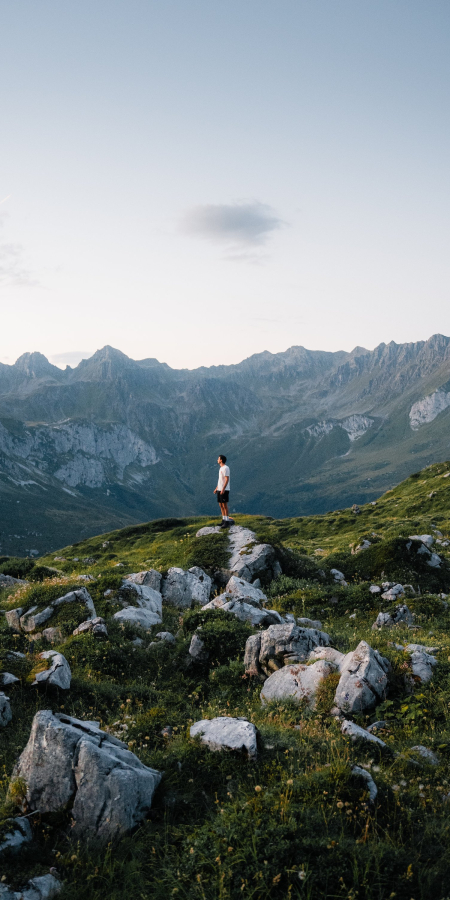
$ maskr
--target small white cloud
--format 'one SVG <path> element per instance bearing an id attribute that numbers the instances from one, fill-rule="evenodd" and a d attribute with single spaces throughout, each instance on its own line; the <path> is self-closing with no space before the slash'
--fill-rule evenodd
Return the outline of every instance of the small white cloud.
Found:
<path id="1" fill-rule="evenodd" d="M 54 354 L 49 357 L 51 363 L 62 368 L 68 365 L 72 367 L 77 366 L 83 359 L 87 359 L 91 357 L 95 351 L 93 350 L 89 351 L 75 350 Z"/>
<path id="2" fill-rule="evenodd" d="M 264 243 L 270 234 L 285 224 L 275 213 L 271 207 L 258 201 L 254 202 L 197 206 L 187 212 L 181 223 L 181 228 L 185 233 L 224 243 L 233 246 L 258 246 Z"/>

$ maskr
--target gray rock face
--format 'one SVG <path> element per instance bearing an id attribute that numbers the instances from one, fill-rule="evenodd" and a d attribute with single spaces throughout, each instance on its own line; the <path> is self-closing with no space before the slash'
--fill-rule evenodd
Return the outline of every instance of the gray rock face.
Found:
<path id="1" fill-rule="evenodd" d="M 161 581 L 162 577 L 160 573 L 153 569 L 148 570 L 137 573 L 128 574 L 125 580 L 133 582 L 136 584 L 144 585 L 149 587 L 156 591 L 160 592 L 161 588 Z"/>
<path id="2" fill-rule="evenodd" d="M 320 659 L 326 660 L 334 665 L 336 669 L 340 671 L 343 662 L 345 658 L 344 654 L 334 648 L 327 646 L 318 646 L 309 652 L 307 659 L 311 662 Z"/>
<path id="3" fill-rule="evenodd" d="M 202 743 L 206 744 L 210 750 L 216 751 L 227 750 L 247 751 L 249 758 L 255 759 L 257 755 L 257 731 L 254 725 L 244 718 L 218 717 L 211 720 L 201 720 L 190 727 L 190 737 L 200 736 Z"/>
<path id="4" fill-rule="evenodd" d="M 18 607 L 18 608 L 11 610 L 5 612 L 5 617 L 8 625 L 14 632 L 19 633 L 20 631 L 20 618 L 23 612 L 23 607 Z"/>
<path id="5" fill-rule="evenodd" d="M 361 641 L 355 651 L 348 653 L 341 665 L 341 677 L 335 694 L 335 705 L 345 713 L 355 714 L 371 708 L 385 697 L 388 681 L 387 674 L 390 668 L 388 660 L 380 655 L 378 651 L 371 648 L 365 641 Z"/>
<path id="6" fill-rule="evenodd" d="M 229 580 L 226 586 L 226 593 L 237 599 L 244 600 L 247 602 L 253 602 L 259 606 L 265 601 L 267 601 L 267 597 L 262 590 L 254 586 L 244 579 L 234 575 Z"/>
<path id="7" fill-rule="evenodd" d="M 18 817 L 14 819 L 7 819 L 6 824 L 10 826 L 12 830 L 7 832 L 6 836 L 0 844 L 0 858 L 5 854 L 16 853 L 20 851 L 24 845 L 31 842 L 32 838 L 32 830 L 28 819 L 24 817 Z"/>
<path id="8" fill-rule="evenodd" d="M 103 618 L 101 617 L 97 617 L 93 619 L 89 619 L 82 623 L 73 631 L 73 635 L 76 636 L 85 633 L 89 633 L 97 637 L 103 638 L 108 636 L 107 628 Z"/>
<path id="9" fill-rule="evenodd" d="M 250 582 L 261 576 L 277 577 L 281 570 L 276 558 L 274 549 L 271 545 L 258 543 L 255 533 L 249 529 L 234 525 L 228 529 L 228 535 L 230 550 L 229 568 L 233 574 Z"/>
<path id="10" fill-rule="evenodd" d="M 156 638 L 164 642 L 171 643 L 175 643 L 175 636 L 171 633 L 167 631 L 163 631 L 156 634 Z"/>
<path id="11" fill-rule="evenodd" d="M 271 625 L 268 629 L 257 635 L 250 636 L 246 643 L 244 663 L 247 674 L 254 675 L 269 675 L 273 672 L 287 665 L 306 661 L 311 651 L 319 646 L 328 646 L 330 637 L 325 633 L 315 629 L 303 628 L 292 623 Z"/>
<path id="12" fill-rule="evenodd" d="M 372 777 L 370 773 L 365 769 L 356 765 L 352 767 L 352 775 L 363 780 L 366 784 L 369 795 L 369 800 L 372 804 L 375 802 L 378 792 L 377 786 Z"/>
<path id="13" fill-rule="evenodd" d="M 382 599 L 392 601 L 404 594 L 404 589 L 402 585 L 398 583 L 391 586 L 382 593 Z"/>
<path id="14" fill-rule="evenodd" d="M 5 672 L 0 673 L 0 686 L 5 687 L 19 682 L 19 680 L 16 676 L 11 673 Z"/>
<path id="15" fill-rule="evenodd" d="M 17 584 L 26 584 L 27 582 L 21 579 L 17 579 L 9 575 L 5 575 L 0 572 L 0 589 L 4 588 L 11 587 Z"/>
<path id="16" fill-rule="evenodd" d="M 128 623 L 139 626 L 147 631 L 151 630 L 152 626 L 157 624 L 161 624 L 162 618 L 159 614 L 147 609 L 143 609 L 130 606 L 115 613 L 113 619 L 122 623 Z"/>
<path id="17" fill-rule="evenodd" d="M 325 660 L 319 660 L 311 665 L 288 665 L 274 672 L 265 682 L 260 695 L 263 705 L 272 700 L 283 700 L 289 698 L 299 701 L 306 701 L 308 706 L 314 708 L 317 690 L 323 680 L 334 671 L 334 666 Z"/>
<path id="18" fill-rule="evenodd" d="M 9 698 L 2 692 L 0 692 L 0 727 L 4 727 L 8 725 L 12 718 L 12 714 L 11 709 Z"/>
<path id="19" fill-rule="evenodd" d="M 192 637 L 189 649 L 189 653 L 190 657 L 198 662 L 207 662 L 209 655 L 204 642 L 198 634 L 194 633 Z"/>
<path id="20" fill-rule="evenodd" d="M 275 611 L 262 609 L 258 606 L 254 605 L 254 601 L 248 602 L 235 599 L 225 593 L 214 599 L 205 605 L 204 609 L 214 609 L 219 608 L 231 613 L 242 621 L 246 621 L 256 627 L 262 625 L 268 625 L 278 623 L 282 621 L 281 616 Z"/>
<path id="21" fill-rule="evenodd" d="M 161 617 L 162 617 L 162 596 L 160 592 L 147 585 L 137 584 L 125 578 L 119 590 L 119 598 L 125 606 L 136 604 L 138 608 L 150 611 Z"/>
<path id="22" fill-rule="evenodd" d="M 355 723 L 348 720 L 343 720 L 341 727 L 342 734 L 350 738 L 350 740 L 354 743 L 362 742 L 378 746 L 380 750 L 388 750 L 387 745 L 379 738 L 365 729 L 359 726 Z"/>
<path id="23" fill-rule="evenodd" d="M 179 608 L 189 608 L 193 602 L 198 602 L 203 606 L 207 604 L 210 596 L 212 582 L 210 577 L 199 567 L 193 567 L 187 571 L 177 567 L 173 567 L 169 569 L 167 576 L 163 580 L 161 589 L 163 598 L 165 601 Z"/>
<path id="24" fill-rule="evenodd" d="M 390 612 L 380 612 L 372 626 L 373 630 L 392 627 L 395 625 L 407 625 L 408 627 L 412 625 L 414 621 L 414 616 L 406 604 L 399 604 Z M 381 596 L 386 597 L 387 593 Z"/>
<path id="25" fill-rule="evenodd" d="M 433 678 L 433 668 L 437 665 L 437 661 L 432 655 L 421 650 L 414 650 L 410 656 L 412 674 L 424 684 L 428 683 Z"/>
<path id="26" fill-rule="evenodd" d="M 0 900 L 51 900 L 62 890 L 62 883 L 51 874 L 41 876 L 37 876 L 29 880 L 27 884 L 17 892 L 5 885 L 0 884 Z"/>
<path id="27" fill-rule="evenodd" d="M 28 633 L 36 630 L 43 624 L 53 615 L 54 611 L 52 605 L 39 612 L 38 613 L 38 606 L 34 606 L 20 617 L 20 626 L 21 630 Z"/>
<path id="28" fill-rule="evenodd" d="M 95 607 L 91 596 L 86 587 L 81 588 L 70 592 L 57 599 L 50 605 L 55 608 L 57 608 L 61 605 L 74 602 L 83 602 L 85 605 L 87 610 L 92 618 L 96 617 Z"/>
<path id="29" fill-rule="evenodd" d="M 82 721 L 45 710 L 37 713 L 34 718 L 29 740 L 13 772 L 13 779 L 23 778 L 27 786 L 26 799 L 30 811 L 39 809 L 42 813 L 57 811 L 72 803 L 73 833 L 76 838 L 93 839 L 106 843 L 127 832 L 144 819 L 150 808 L 154 792 L 161 778 L 160 773 L 143 765 L 137 757 L 119 740 L 100 730 L 96 723 Z"/>
<path id="30" fill-rule="evenodd" d="M 51 643 L 59 643 L 63 642 L 63 635 L 61 629 L 58 627 L 50 627 L 43 630 L 42 635 L 45 639 Z"/>
<path id="31" fill-rule="evenodd" d="M 428 748 L 422 745 L 417 745 L 411 748 L 411 750 L 416 752 L 423 760 L 431 765 L 438 766 L 440 761 L 438 755 Z"/>
<path id="32" fill-rule="evenodd" d="M 330 573 L 333 577 L 335 582 L 338 583 L 343 584 L 341 585 L 346 586 L 347 582 L 345 580 L 345 576 L 341 571 L 334 568 L 330 570 Z"/>
<path id="33" fill-rule="evenodd" d="M 212 534 L 220 534 L 222 530 L 220 526 L 205 526 L 198 530 L 195 537 L 199 537 L 206 536 Z"/>
<path id="34" fill-rule="evenodd" d="M 48 650 L 40 654 L 40 658 L 47 660 L 51 660 L 51 667 L 36 674 L 34 684 L 50 684 L 63 690 L 69 690 L 71 682 L 71 672 L 69 664 L 63 655 L 54 650 Z"/>

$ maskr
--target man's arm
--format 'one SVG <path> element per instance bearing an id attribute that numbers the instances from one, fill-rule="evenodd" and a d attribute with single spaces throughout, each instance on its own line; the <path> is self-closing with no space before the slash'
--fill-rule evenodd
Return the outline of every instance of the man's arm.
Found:
<path id="1" fill-rule="evenodd" d="M 222 493 L 227 489 L 227 485 L 229 481 L 229 476 L 225 476 L 225 480 L 222 489 Z"/>

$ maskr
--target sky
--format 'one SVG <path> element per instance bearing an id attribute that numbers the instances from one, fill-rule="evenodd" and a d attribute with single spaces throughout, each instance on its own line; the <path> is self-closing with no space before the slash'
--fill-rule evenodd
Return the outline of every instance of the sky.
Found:
<path id="1" fill-rule="evenodd" d="M 155 357 L 176 368 L 233 363 L 264 350 L 279 352 L 293 345 L 332 351 L 427 339 L 432 333 L 450 334 L 450 51 L 450 5 L 447 0 L 225 0 L 9 0 L 0 0 L 0 362 L 11 364 L 24 352 L 40 351 L 58 366 L 73 365 L 108 343 L 135 359 Z"/>

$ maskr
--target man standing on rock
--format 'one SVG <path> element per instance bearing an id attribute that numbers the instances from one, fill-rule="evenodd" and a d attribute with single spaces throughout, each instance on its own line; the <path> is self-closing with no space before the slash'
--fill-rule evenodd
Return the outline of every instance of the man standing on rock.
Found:
<path id="1" fill-rule="evenodd" d="M 234 524 L 234 520 L 228 516 L 228 509 L 230 485 L 230 469 L 226 464 L 226 456 L 220 454 L 218 458 L 219 470 L 219 475 L 217 487 L 215 488 L 214 492 L 217 496 L 222 515 L 222 523 L 220 527 L 226 528 Z"/>

